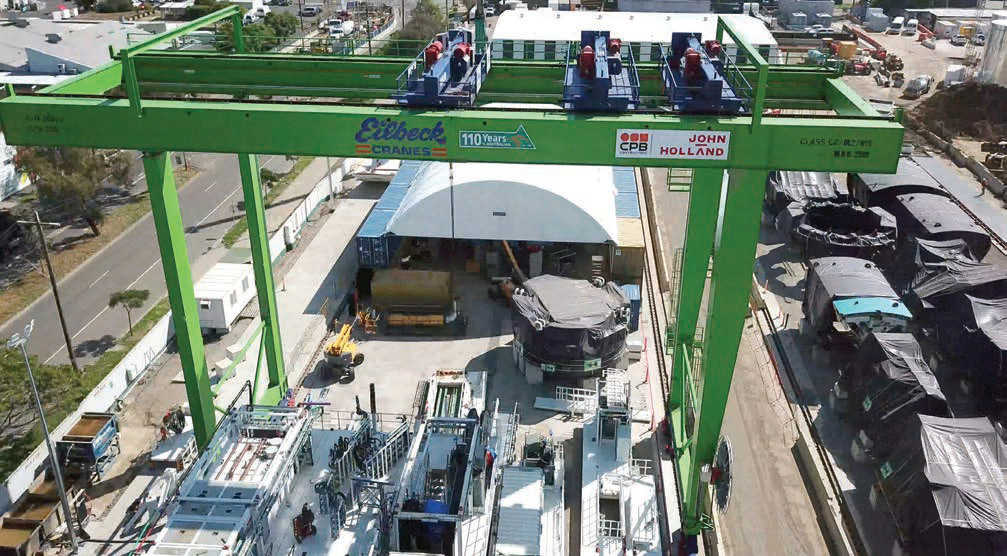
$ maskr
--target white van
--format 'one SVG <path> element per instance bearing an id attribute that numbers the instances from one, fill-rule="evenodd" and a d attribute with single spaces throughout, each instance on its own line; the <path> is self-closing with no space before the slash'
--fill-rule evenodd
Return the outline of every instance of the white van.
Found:
<path id="1" fill-rule="evenodd" d="M 918 20 L 914 18 L 908 20 L 900 34 L 912 36 L 916 34 L 918 27 Z"/>
<path id="2" fill-rule="evenodd" d="M 890 24 L 886 31 L 886 34 L 896 34 L 896 35 L 901 33 L 904 25 L 904 18 L 900 16 L 892 19 Z"/>

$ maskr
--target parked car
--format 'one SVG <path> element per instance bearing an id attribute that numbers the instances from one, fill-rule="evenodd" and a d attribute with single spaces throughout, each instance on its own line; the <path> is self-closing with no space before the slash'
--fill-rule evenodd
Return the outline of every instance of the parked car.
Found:
<path id="1" fill-rule="evenodd" d="M 983 46 L 985 43 L 986 38 L 984 34 L 980 33 L 977 33 L 972 39 L 973 44 L 977 45 L 978 46 Z"/>
<path id="2" fill-rule="evenodd" d="M 496 13 L 495 7 L 491 5 L 492 6 L 485 6 L 484 9 L 484 14 L 486 17 L 490 17 L 495 16 L 495 11 Z"/>
<path id="3" fill-rule="evenodd" d="M 306 17 L 313 17 L 319 15 L 321 11 L 321 8 L 317 6 L 303 6 L 300 11 L 300 15 Z"/>
<path id="4" fill-rule="evenodd" d="M 902 94 L 907 98 L 917 98 L 929 92 L 933 83 L 933 77 L 926 75 L 919 75 L 908 82 Z"/>
<path id="5" fill-rule="evenodd" d="M 966 46 L 968 38 L 963 35 L 959 34 L 950 39 L 950 44 L 957 46 Z"/>

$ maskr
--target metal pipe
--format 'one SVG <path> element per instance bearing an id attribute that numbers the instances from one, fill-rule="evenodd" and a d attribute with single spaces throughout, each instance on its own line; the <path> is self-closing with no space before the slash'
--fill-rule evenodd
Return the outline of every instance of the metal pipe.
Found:
<path id="1" fill-rule="evenodd" d="M 26 349 L 26 345 L 34 326 L 34 319 L 25 327 L 23 336 L 13 335 L 7 343 L 8 348 L 16 346 L 20 348 L 25 364 L 34 400 L 37 408 L 52 469 L 63 511 L 72 553 L 76 553 L 78 549 L 77 539 L 74 530 L 74 521 L 66 494 L 64 484 L 55 449 L 50 436 L 50 431 L 45 416 L 33 373 L 30 364 L 30 359 Z M 41 231 L 41 222 L 39 226 Z"/>

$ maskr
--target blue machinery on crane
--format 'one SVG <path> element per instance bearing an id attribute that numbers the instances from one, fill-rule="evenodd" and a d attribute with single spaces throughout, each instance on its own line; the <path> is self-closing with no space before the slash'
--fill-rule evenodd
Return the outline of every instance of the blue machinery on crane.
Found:
<path id="1" fill-rule="evenodd" d="M 400 104 L 411 106 L 472 106 L 490 68 L 490 58 L 485 51 L 477 52 L 472 30 L 452 29 L 435 37 L 398 77 L 398 91 L 395 97 Z"/>
<path id="2" fill-rule="evenodd" d="M 709 40 L 702 44 L 701 34 L 674 32 L 670 46 L 662 50 L 661 74 L 664 82 L 665 92 L 675 111 L 685 113 L 712 114 L 740 114 L 750 111 L 751 87 L 737 69 L 721 44 L 715 40 Z"/>
<path id="3" fill-rule="evenodd" d="M 640 103 L 640 84 L 631 49 L 623 49 L 621 40 L 610 38 L 609 31 L 582 31 L 579 52 L 570 52 L 567 58 L 563 94 L 564 108 L 571 110 L 617 111 L 633 110 Z"/>
<path id="4" fill-rule="evenodd" d="M 670 47 L 662 50 L 661 77 L 666 95 L 674 112 L 701 114 L 742 114 L 750 111 L 752 88 L 720 43 L 714 40 L 703 42 L 700 33 L 673 33 Z M 478 52 L 472 30 L 452 29 L 435 37 L 397 77 L 396 101 L 405 106 L 434 106 L 467 107 L 476 105 L 476 98 L 490 70 L 490 54 L 485 50 Z M 640 107 L 640 80 L 631 47 L 623 48 L 621 39 L 611 37 L 609 31 L 582 31 L 579 48 L 570 50 L 566 58 L 563 92 L 563 109 L 580 111 L 628 112 Z"/>

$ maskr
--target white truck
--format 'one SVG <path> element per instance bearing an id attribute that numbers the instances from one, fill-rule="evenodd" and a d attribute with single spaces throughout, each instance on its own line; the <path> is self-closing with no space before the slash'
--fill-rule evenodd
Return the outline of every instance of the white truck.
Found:
<path id="1" fill-rule="evenodd" d="M 354 29 L 355 25 L 353 20 L 337 18 L 327 20 L 326 29 L 329 35 L 333 37 L 338 37 L 351 34 Z"/>
<path id="2" fill-rule="evenodd" d="M 249 11 L 244 15 L 243 21 L 245 25 L 255 23 L 263 19 L 272 10 L 267 6 L 261 5 Z"/>
<path id="3" fill-rule="evenodd" d="M 916 34 L 918 27 L 918 20 L 914 18 L 908 20 L 905 24 L 901 32 L 902 35 L 912 36 Z"/>
<path id="4" fill-rule="evenodd" d="M 886 31 L 886 34 L 901 34 L 903 27 L 905 22 L 904 17 L 899 16 L 892 19 L 890 24 Z"/>

